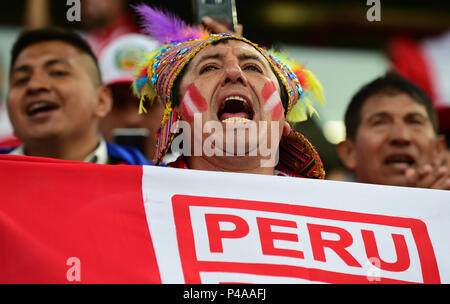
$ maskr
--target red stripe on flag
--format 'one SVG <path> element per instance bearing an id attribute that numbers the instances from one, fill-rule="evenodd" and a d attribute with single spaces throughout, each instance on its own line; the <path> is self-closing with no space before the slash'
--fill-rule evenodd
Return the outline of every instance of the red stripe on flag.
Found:
<path id="1" fill-rule="evenodd" d="M 0 155 L 0 192 L 2 196 L 0 203 L 0 283 L 70 283 L 67 274 L 73 271 L 74 264 L 68 263 L 68 259 L 74 257 L 80 260 L 80 283 L 161 283 L 160 276 L 146 219 L 142 195 L 142 166 L 108 166 L 56 160 L 5 155 Z"/>

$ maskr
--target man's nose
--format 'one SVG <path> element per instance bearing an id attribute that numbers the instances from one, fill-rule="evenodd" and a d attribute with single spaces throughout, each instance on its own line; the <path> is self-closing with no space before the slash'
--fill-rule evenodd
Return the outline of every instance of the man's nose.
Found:
<path id="1" fill-rule="evenodd" d="M 224 77 L 222 83 L 222 85 L 233 84 L 239 83 L 245 86 L 247 86 L 247 80 L 241 68 L 238 63 L 227 63 L 224 69 Z"/>
<path id="2" fill-rule="evenodd" d="M 30 78 L 27 85 L 27 90 L 28 94 L 34 94 L 42 92 L 49 91 L 50 87 L 50 83 L 47 78 L 43 75 L 37 74 L 33 74 Z"/>
<path id="3" fill-rule="evenodd" d="M 411 139 L 413 135 L 409 127 L 403 123 L 395 123 L 389 132 L 389 139 L 391 144 L 394 145 L 401 145 L 399 146 L 409 145 L 411 141 Z"/>

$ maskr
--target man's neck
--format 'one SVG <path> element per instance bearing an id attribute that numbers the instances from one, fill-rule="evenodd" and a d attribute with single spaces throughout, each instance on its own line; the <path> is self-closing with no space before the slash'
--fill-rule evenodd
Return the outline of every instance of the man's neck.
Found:
<path id="1" fill-rule="evenodd" d="M 44 141 L 40 140 L 36 142 L 24 144 L 24 153 L 28 156 L 32 156 L 52 158 L 64 160 L 77 161 L 84 161 L 88 155 L 94 151 L 98 147 L 100 140 L 96 137 L 80 142 L 80 141 L 71 140 L 70 142 L 66 142 L 59 140 L 50 140 Z"/>
<path id="2" fill-rule="evenodd" d="M 261 158 L 244 156 L 245 157 L 215 157 L 217 156 L 208 157 L 204 156 L 200 157 L 191 156 L 193 157 L 186 157 L 187 163 L 190 169 L 213 171 L 244 173 L 272 175 L 274 174 L 274 167 L 267 167 L 261 166 Z"/>

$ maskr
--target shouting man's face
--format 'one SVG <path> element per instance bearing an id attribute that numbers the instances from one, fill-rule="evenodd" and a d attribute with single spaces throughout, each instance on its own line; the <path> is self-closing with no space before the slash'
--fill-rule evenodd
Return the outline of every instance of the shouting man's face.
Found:
<path id="1" fill-rule="evenodd" d="M 179 97 L 181 101 L 178 110 L 184 120 L 190 124 L 193 133 L 196 124 L 201 125 L 202 135 L 193 134 L 194 142 L 201 139 L 204 146 L 211 144 L 213 150 L 224 155 L 255 156 L 261 156 L 262 144 L 266 148 L 277 147 L 283 134 L 289 134 L 290 128 L 285 119 L 278 80 L 264 56 L 252 46 L 239 40 L 227 40 L 216 45 L 209 45 L 199 52 L 192 60 L 186 70 L 180 84 Z M 214 131 L 217 136 L 212 141 L 210 136 Z M 243 147 L 244 154 L 235 154 Z"/>

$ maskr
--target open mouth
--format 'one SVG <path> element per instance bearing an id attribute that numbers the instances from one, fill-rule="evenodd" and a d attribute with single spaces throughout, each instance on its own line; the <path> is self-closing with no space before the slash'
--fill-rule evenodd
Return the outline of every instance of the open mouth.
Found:
<path id="1" fill-rule="evenodd" d="M 251 104 L 247 100 L 242 97 L 238 96 L 229 96 L 222 102 L 219 108 L 217 115 L 218 119 L 222 122 L 245 122 L 253 120 L 254 112 Z"/>
<path id="2" fill-rule="evenodd" d="M 414 166 L 415 162 L 415 159 L 411 156 L 407 154 L 394 154 L 389 156 L 384 160 L 384 164 L 396 168 L 401 169 L 405 169 Z"/>
<path id="3" fill-rule="evenodd" d="M 41 101 L 43 102 L 35 102 L 31 103 L 27 106 L 26 111 L 27 115 L 31 116 L 35 116 L 41 113 L 45 113 L 58 109 L 59 107 L 58 105 L 50 102 Z"/>

